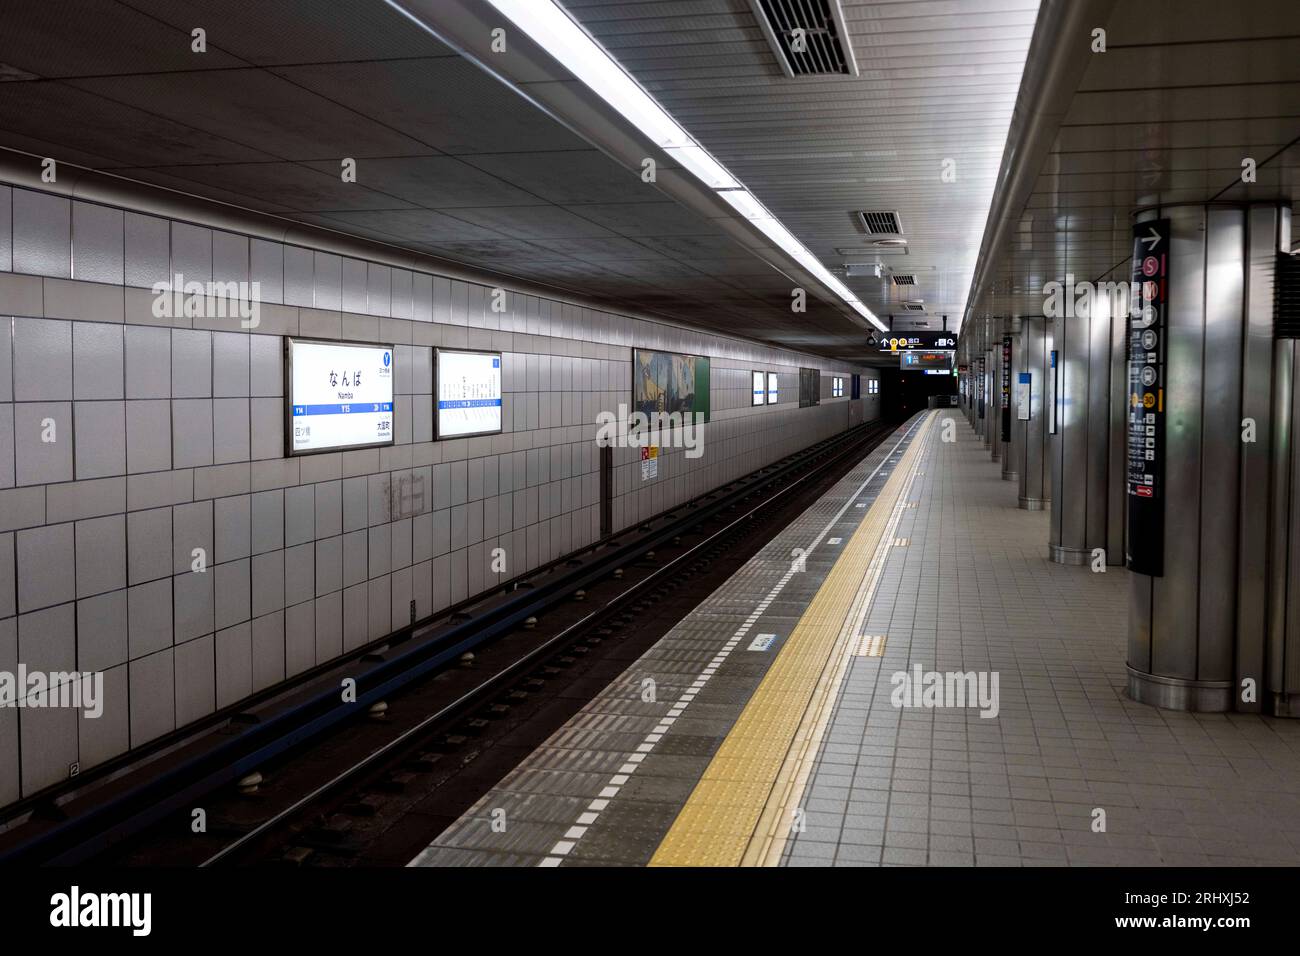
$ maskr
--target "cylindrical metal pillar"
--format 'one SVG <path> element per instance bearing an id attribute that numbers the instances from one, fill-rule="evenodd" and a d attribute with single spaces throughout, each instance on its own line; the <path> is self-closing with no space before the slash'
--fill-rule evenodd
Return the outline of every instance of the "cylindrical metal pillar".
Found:
<path id="1" fill-rule="evenodd" d="M 1162 347 L 1164 370 L 1154 382 L 1142 381 L 1163 416 L 1163 447 L 1157 430 L 1155 454 L 1164 460 L 1149 491 L 1130 479 L 1129 489 L 1156 505 L 1163 525 L 1157 541 L 1142 537 L 1145 526 L 1133 522 L 1138 509 L 1131 505 L 1128 538 L 1131 595 L 1128 658 L 1129 692 L 1136 700 L 1164 707 L 1197 711 L 1252 710 L 1263 704 L 1285 714 L 1300 691 L 1300 654 L 1286 652 L 1300 650 L 1300 624 L 1290 606 L 1296 584 L 1293 559 L 1300 536 L 1291 505 L 1295 475 L 1287 428 L 1294 411 L 1289 340 L 1271 344 L 1274 281 L 1280 249 L 1289 249 L 1289 210 L 1286 204 L 1218 204 L 1175 205 L 1142 212 L 1137 221 L 1169 220 L 1168 287 Z M 1149 319 L 1134 318 L 1128 332 L 1130 350 L 1145 336 L 1154 344 L 1159 338 Z M 1139 551 L 1160 556 L 1159 573 L 1137 573 L 1134 554 Z M 1139 406 L 1130 411 L 1130 453 L 1142 454 L 1135 432 L 1146 417 Z"/>
<path id="2" fill-rule="evenodd" d="M 1053 318 L 1054 340 L 1058 363 L 1057 437 L 1052 454 L 1052 515 L 1049 552 L 1053 561 L 1065 564 L 1088 564 L 1096 549 L 1102 549 L 1106 564 L 1122 563 L 1122 541 L 1110 540 L 1112 496 L 1110 485 L 1124 477 L 1119 467 L 1112 467 L 1112 455 L 1122 446 L 1123 432 L 1114 440 L 1111 430 L 1122 423 L 1122 411 L 1112 413 L 1111 405 L 1116 396 L 1113 384 L 1116 375 L 1123 381 L 1123 354 L 1115 355 L 1110 295 L 1089 295 L 1069 304 L 1066 313 Z M 1124 394 L 1117 396 L 1123 409 Z M 1076 290 L 1065 290 L 1068 298 Z"/>
<path id="3" fill-rule="evenodd" d="M 1041 510 L 1046 507 L 1051 495 L 1051 468 L 1048 450 L 1049 437 L 1046 400 L 1048 377 L 1051 372 L 1052 331 L 1050 322 L 1041 316 L 1026 316 L 1021 319 L 1020 350 L 1021 361 L 1020 372 L 1029 376 L 1023 387 L 1028 390 L 1028 419 L 1020 418 L 1019 400 L 1013 430 L 1019 437 L 1017 448 L 1019 483 L 1019 507 L 1025 510 Z"/>
<path id="4" fill-rule="evenodd" d="M 987 353 L 990 357 L 988 430 L 986 436 L 986 444 L 990 451 L 992 460 L 996 462 L 1000 461 L 1002 448 L 1001 437 L 1001 337 L 995 334 L 991 338 L 990 347 Z M 991 330 L 995 332 L 1001 327 L 1001 323 L 995 320 Z"/>

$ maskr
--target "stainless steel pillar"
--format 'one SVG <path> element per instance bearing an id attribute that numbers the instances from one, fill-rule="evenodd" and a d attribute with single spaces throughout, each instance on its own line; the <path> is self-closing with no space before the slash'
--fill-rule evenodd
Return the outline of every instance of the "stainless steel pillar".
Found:
<path id="1" fill-rule="evenodd" d="M 987 353 L 990 357 L 988 420 L 988 426 L 986 436 L 986 445 L 989 449 L 994 462 L 1000 461 L 1002 448 L 1001 437 L 1001 364 L 1002 356 L 1000 335 L 995 333 L 1001 326 L 1001 322 L 995 322 L 990 330 L 996 334 L 991 335 L 990 347 Z"/>
<path id="2" fill-rule="evenodd" d="M 993 365 L 994 358 L 993 350 L 989 348 L 987 322 L 985 326 L 982 370 L 983 380 L 984 407 L 985 411 L 981 424 L 981 435 L 985 448 L 991 450 L 993 445 L 992 437 L 993 433 L 992 425 L 994 420 L 994 393 L 992 387 Z"/>
<path id="3" fill-rule="evenodd" d="M 1020 370 L 1029 374 L 1029 420 L 1014 419 L 1013 430 L 1019 437 L 1017 449 L 1019 484 L 1019 508 L 1035 511 L 1046 507 L 1051 495 L 1051 472 L 1046 397 L 1052 345 L 1052 332 L 1050 322 L 1041 316 L 1026 316 L 1021 319 L 1020 350 Z"/>
<path id="4" fill-rule="evenodd" d="M 1122 529 L 1122 522 L 1112 515 L 1112 507 L 1122 501 L 1125 381 L 1124 374 L 1123 332 L 1116 334 L 1111 320 L 1112 299 L 1105 295 L 1080 304 L 1075 315 L 1058 316 L 1053 319 L 1055 347 L 1059 366 L 1058 434 L 1052 450 L 1052 515 L 1049 550 L 1052 561 L 1077 565 L 1090 562 L 1094 549 L 1103 549 L 1107 565 L 1123 563 L 1122 537 L 1113 537 L 1113 532 Z M 1123 327 L 1123 318 L 1116 317 L 1114 323 Z"/>
<path id="5" fill-rule="evenodd" d="M 1300 537 L 1292 504 L 1297 473 L 1290 429 L 1295 410 L 1293 342 L 1272 340 L 1273 286 L 1279 248 L 1289 248 L 1289 209 L 1284 204 L 1222 204 L 1174 205 L 1142 212 L 1137 221 L 1168 218 L 1171 229 L 1163 388 L 1165 420 L 1163 575 L 1130 574 L 1129 691 L 1136 700 L 1164 707 L 1198 711 L 1257 710 L 1262 704 L 1278 713 L 1293 713 L 1300 686 L 1300 629 L 1291 595 L 1297 592 L 1295 555 Z M 1254 441 L 1243 439 L 1252 420 Z"/>

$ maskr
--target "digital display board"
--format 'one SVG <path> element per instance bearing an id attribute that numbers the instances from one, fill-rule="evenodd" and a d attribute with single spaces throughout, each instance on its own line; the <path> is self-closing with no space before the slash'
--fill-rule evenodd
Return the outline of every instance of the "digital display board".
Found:
<path id="1" fill-rule="evenodd" d="M 295 455 L 388 445 L 394 442 L 393 364 L 395 353 L 393 345 L 306 339 L 286 337 L 286 380 L 288 384 L 286 436 L 286 453 Z"/>
<path id="2" fill-rule="evenodd" d="M 468 350 L 436 349 L 436 403 L 435 412 L 436 438 L 441 439 L 500 433 L 502 429 L 502 362 L 500 353 Z"/>
<path id="3" fill-rule="evenodd" d="M 760 406 L 765 404 L 765 373 L 755 370 L 752 374 L 752 406 Z"/>
<path id="4" fill-rule="evenodd" d="M 770 371 L 767 375 L 767 404 L 778 404 L 778 374 Z"/>
<path id="5" fill-rule="evenodd" d="M 953 352 L 947 351 L 907 351 L 900 353 L 900 368 L 905 371 L 932 368 L 941 368 L 946 371 L 952 368 Z"/>

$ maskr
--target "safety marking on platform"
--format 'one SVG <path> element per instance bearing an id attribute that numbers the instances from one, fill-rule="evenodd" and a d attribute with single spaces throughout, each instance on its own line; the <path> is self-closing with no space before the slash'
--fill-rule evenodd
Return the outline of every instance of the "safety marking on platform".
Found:
<path id="1" fill-rule="evenodd" d="M 650 865 L 709 866 L 763 865 L 777 862 L 790 826 L 788 814 L 802 794 L 837 695 L 854 635 L 859 634 L 902 511 L 900 506 L 934 413 L 913 424 L 921 426 L 893 475 L 879 491 L 866 515 L 782 646 L 773 663 L 720 746 L 652 858 Z"/>
<path id="2" fill-rule="evenodd" d="M 894 540 L 894 545 L 898 547 L 904 547 L 908 545 L 909 539 L 905 537 L 899 537 Z"/>
<path id="3" fill-rule="evenodd" d="M 876 635 L 862 635 L 855 652 L 856 657 L 879 657 L 883 655 L 887 635 Z"/>
<path id="4" fill-rule="evenodd" d="M 635 753 L 619 770 L 588 806 L 586 812 L 599 814 L 598 802 L 604 804 L 617 795 L 647 753 Z M 839 510 L 815 536 L 811 543 L 804 551 L 805 556 L 809 555 L 818 547 L 855 501 L 881 472 L 883 460 L 857 487 Z M 726 660 L 751 629 L 759 615 L 752 615 L 745 620 L 710 663 L 709 667 L 716 671 L 717 666 Z M 578 840 L 566 838 L 557 842 L 548 855 L 538 863 L 539 867 L 558 867 L 575 847 Z M 763 598 L 759 605 L 769 606 L 780 594 L 798 571 L 796 565 L 789 568 Z M 696 689 L 688 689 L 668 711 L 666 717 L 674 719 L 680 717 L 698 693 Z M 894 454 L 922 425 L 921 433 L 929 426 L 929 417 L 913 422 L 886 456 Z M 697 682 L 702 686 L 709 676 L 702 672 Z M 869 511 L 863 522 L 870 520 Z M 774 667 L 782 658 L 778 655 Z"/>
<path id="5" fill-rule="evenodd" d="M 842 538 L 838 537 L 833 537 L 828 539 L 827 543 L 831 545 L 838 545 L 842 543 Z"/>
<path id="6" fill-rule="evenodd" d="M 765 651 L 769 649 L 776 638 L 776 634 L 758 634 L 748 647 L 748 651 Z"/>

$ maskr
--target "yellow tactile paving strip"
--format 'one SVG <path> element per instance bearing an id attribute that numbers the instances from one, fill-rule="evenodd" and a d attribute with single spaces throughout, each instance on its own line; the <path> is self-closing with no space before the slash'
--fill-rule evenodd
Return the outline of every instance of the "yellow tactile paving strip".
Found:
<path id="1" fill-rule="evenodd" d="M 852 612 L 899 501 L 910 480 L 934 418 L 932 413 L 920 429 L 782 648 L 650 861 L 651 866 L 722 866 L 759 865 L 773 861 L 785 839 L 778 829 L 787 826 L 789 798 L 798 798 L 825 724 L 824 719 L 836 688 L 846 621 Z"/>

